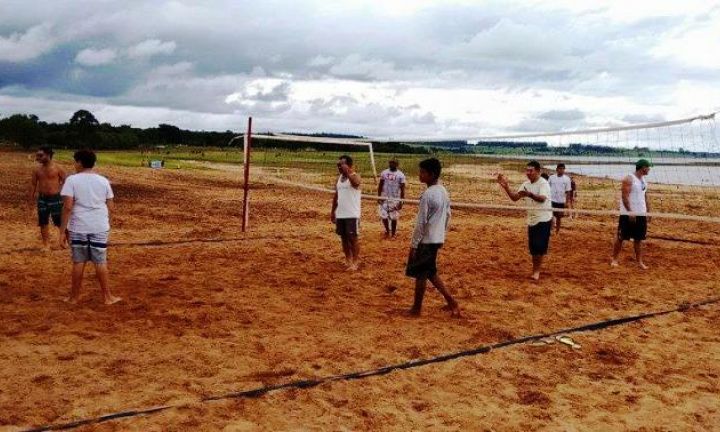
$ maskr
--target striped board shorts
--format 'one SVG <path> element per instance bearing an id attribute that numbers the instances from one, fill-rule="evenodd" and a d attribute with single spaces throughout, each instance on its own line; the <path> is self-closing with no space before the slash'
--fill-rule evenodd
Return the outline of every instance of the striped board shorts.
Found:
<path id="1" fill-rule="evenodd" d="M 105 264 L 107 261 L 107 248 L 109 231 L 105 232 L 88 234 L 82 233 L 69 232 L 72 259 L 74 263 L 82 263 L 90 261 L 96 264 Z"/>

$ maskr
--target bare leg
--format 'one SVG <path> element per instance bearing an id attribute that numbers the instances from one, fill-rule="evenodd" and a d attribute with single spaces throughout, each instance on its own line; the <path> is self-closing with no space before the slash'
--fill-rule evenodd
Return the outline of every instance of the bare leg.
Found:
<path id="1" fill-rule="evenodd" d="M 359 238 L 356 236 L 352 236 L 348 239 L 351 255 L 351 270 L 358 270 L 360 258 L 359 257 L 360 253 L 360 249 Z"/>
<path id="2" fill-rule="evenodd" d="M 416 278 L 415 289 L 414 302 L 412 307 L 409 312 L 412 316 L 420 316 L 425 292 L 426 290 L 426 278 Z"/>
<path id="3" fill-rule="evenodd" d="M 396 220 L 392 220 L 391 223 L 391 229 L 392 237 L 395 237 L 397 233 L 397 229 L 398 221 Z"/>
<path id="4" fill-rule="evenodd" d="M 639 267 L 644 270 L 648 269 L 648 266 L 644 264 L 643 258 L 642 245 L 642 241 L 636 240 L 634 242 L 634 248 L 636 259 L 637 262 Z"/>
<path id="5" fill-rule="evenodd" d="M 346 236 L 341 236 L 342 246 L 346 261 L 346 264 L 349 268 L 352 264 L 352 253 L 350 241 Z"/>
<path id="6" fill-rule="evenodd" d="M 44 225 L 40 227 L 41 236 L 43 244 L 43 249 L 47 251 L 48 250 L 50 249 L 50 241 L 49 236 L 50 238 L 49 229 L 49 225 Z"/>
<path id="7" fill-rule="evenodd" d="M 114 296 L 111 292 L 109 288 L 109 273 L 108 269 L 107 264 L 95 264 L 96 273 L 99 281 L 105 305 L 110 305 L 121 301 L 121 298 Z"/>
<path id="8" fill-rule="evenodd" d="M 446 301 L 448 310 L 450 310 L 453 317 L 460 317 L 460 311 L 459 306 L 457 302 L 452 296 L 446 288 L 444 283 L 438 275 L 436 275 L 430 278 L 431 282 L 444 298 Z"/>
<path id="9" fill-rule="evenodd" d="M 389 223 L 388 219 L 382 219 L 382 222 L 385 229 L 385 238 L 388 238 L 390 234 L 390 230 Z"/>
<path id="10" fill-rule="evenodd" d="M 532 258 L 533 268 L 532 279 L 536 280 L 536 281 L 540 279 L 540 272 L 543 260 L 543 256 L 541 255 L 533 255 Z"/>
<path id="11" fill-rule="evenodd" d="M 71 292 L 69 297 L 64 300 L 74 304 L 79 301 L 80 291 L 82 284 L 84 271 L 86 262 L 80 263 L 73 263 L 72 274 L 72 279 Z"/>
<path id="12" fill-rule="evenodd" d="M 559 233 L 561 229 L 561 224 L 562 218 L 560 217 L 556 217 L 556 234 L 560 234 Z"/>
<path id="13" fill-rule="evenodd" d="M 622 249 L 623 242 L 622 238 L 618 236 L 614 244 L 613 252 L 613 256 L 611 264 L 611 266 L 615 267 L 619 266 L 618 258 Z"/>

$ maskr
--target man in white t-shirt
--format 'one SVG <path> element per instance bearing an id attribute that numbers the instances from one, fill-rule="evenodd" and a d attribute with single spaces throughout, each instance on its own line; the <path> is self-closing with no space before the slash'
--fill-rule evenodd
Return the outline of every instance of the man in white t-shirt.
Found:
<path id="1" fill-rule="evenodd" d="M 337 165 L 340 174 L 337 179 L 331 214 L 331 221 L 336 224 L 336 232 L 341 238 L 343 249 L 345 255 L 347 268 L 353 272 L 359 269 L 359 224 L 361 213 L 361 178 L 353 169 L 353 161 L 350 156 L 344 155 L 339 158 Z"/>
<path id="2" fill-rule="evenodd" d="M 551 189 L 551 200 L 552 208 L 557 209 L 566 209 L 566 204 L 572 200 L 572 182 L 570 176 L 565 175 L 565 164 L 559 163 L 556 168 L 556 173 L 549 177 L 548 181 Z M 564 211 L 555 211 L 553 212 L 556 223 L 556 233 L 560 232 L 562 219 L 565 215 Z"/>
<path id="3" fill-rule="evenodd" d="M 533 265 L 532 279 L 539 280 L 543 258 L 548 252 L 550 236 L 552 228 L 552 208 L 550 199 L 551 193 L 550 185 L 541 175 L 541 165 L 536 161 L 530 161 L 526 167 L 527 179 L 516 192 L 511 190 L 507 179 L 504 175 L 499 174 L 497 180 L 510 199 L 516 201 L 525 198 L 525 205 L 533 209 L 527 210 L 528 243 Z"/>
<path id="4" fill-rule="evenodd" d="M 381 172 L 378 188 L 378 196 L 382 198 L 378 200 L 379 206 L 379 212 L 385 231 L 385 238 L 396 238 L 398 220 L 405 196 L 405 187 L 406 181 L 404 173 L 398 169 L 399 165 L 397 159 L 393 158 L 388 162 L 389 168 Z"/>
<path id="5" fill-rule="evenodd" d="M 624 241 L 633 239 L 636 261 L 639 267 L 645 271 L 649 267 L 643 261 L 642 242 L 647 238 L 648 219 L 647 215 L 650 211 L 650 206 L 646 195 L 648 186 L 645 178 L 649 173 L 652 165 L 647 159 L 639 159 L 636 164 L 635 172 L 625 177 L 622 182 L 620 202 L 620 214 L 616 239 L 613 250 L 612 267 L 616 267 L 620 265 L 618 260 Z"/>
<path id="6" fill-rule="evenodd" d="M 109 181 L 93 171 L 97 156 L 91 150 L 81 150 L 74 153 L 75 168 L 77 173 L 67 178 L 60 193 L 63 198 L 63 209 L 59 243 L 62 248 L 66 248 L 70 243 L 73 264 L 71 293 L 67 301 L 71 303 L 78 303 L 86 262 L 92 262 L 95 266 L 105 304 L 110 305 L 122 300 L 118 297 L 114 296 L 109 289 L 109 274 L 107 264 L 107 245 L 110 228 L 109 219 L 109 212 L 113 207 L 113 194 Z"/>

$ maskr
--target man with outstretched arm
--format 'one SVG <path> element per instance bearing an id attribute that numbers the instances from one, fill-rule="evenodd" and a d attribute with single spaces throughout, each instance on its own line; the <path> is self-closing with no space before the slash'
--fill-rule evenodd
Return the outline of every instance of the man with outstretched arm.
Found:
<path id="1" fill-rule="evenodd" d="M 525 205 L 532 208 L 527 211 L 528 239 L 528 244 L 533 263 L 532 279 L 536 281 L 540 280 L 540 273 L 543 260 L 548 251 L 552 225 L 551 189 L 548 181 L 541 177 L 541 165 L 536 161 L 530 161 L 526 167 L 526 177 L 528 178 L 516 192 L 511 190 L 507 179 L 503 174 L 498 174 L 497 181 L 511 200 L 516 201 L 525 198 Z"/>

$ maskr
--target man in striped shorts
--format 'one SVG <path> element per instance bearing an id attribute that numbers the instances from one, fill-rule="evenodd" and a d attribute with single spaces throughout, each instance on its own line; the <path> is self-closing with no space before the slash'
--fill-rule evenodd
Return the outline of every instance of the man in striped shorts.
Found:
<path id="1" fill-rule="evenodd" d="M 70 303 L 78 303 L 86 262 L 92 262 L 95 266 L 103 297 L 104 303 L 108 305 L 122 301 L 119 297 L 114 296 L 109 289 L 109 274 L 107 264 L 107 244 L 110 227 L 109 220 L 109 212 L 113 207 L 113 192 L 108 180 L 93 171 L 97 156 L 90 150 L 79 150 L 74 155 L 76 173 L 67 178 L 60 193 L 63 198 L 63 209 L 59 245 L 65 249 L 70 242 L 73 265 L 72 274 L 72 285 L 70 297 L 66 300 Z"/>

